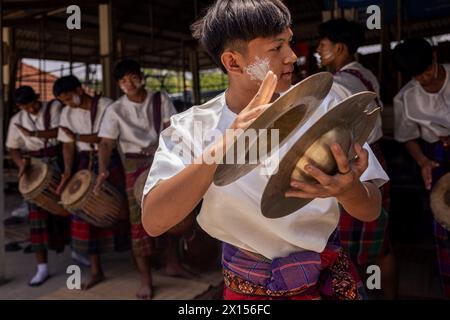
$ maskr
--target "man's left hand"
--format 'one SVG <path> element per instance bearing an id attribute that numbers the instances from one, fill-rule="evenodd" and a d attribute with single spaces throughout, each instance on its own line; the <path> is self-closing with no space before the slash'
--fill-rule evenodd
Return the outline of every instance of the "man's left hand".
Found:
<path id="1" fill-rule="evenodd" d="M 362 173 L 368 168 L 368 151 L 363 148 L 358 144 L 354 145 L 357 158 L 351 163 L 339 144 L 335 143 L 331 147 L 331 151 L 336 161 L 338 169 L 338 173 L 334 175 L 328 175 L 318 168 L 312 165 L 305 166 L 304 171 L 316 179 L 319 183 L 307 183 L 296 180 L 291 180 L 291 187 L 285 194 L 286 197 L 310 198 L 321 198 L 336 197 L 339 202 L 339 198 L 344 198 L 351 196 L 352 190 L 358 187 Z"/>

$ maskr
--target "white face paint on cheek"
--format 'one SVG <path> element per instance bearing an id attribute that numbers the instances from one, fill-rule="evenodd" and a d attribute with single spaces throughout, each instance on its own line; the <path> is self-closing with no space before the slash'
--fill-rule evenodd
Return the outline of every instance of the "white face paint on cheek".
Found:
<path id="1" fill-rule="evenodd" d="M 133 84 L 136 88 L 140 88 L 145 84 L 144 81 L 144 80 L 139 81 L 135 80 L 133 80 Z"/>
<path id="2" fill-rule="evenodd" d="M 262 81 L 265 79 L 266 75 L 270 70 L 270 59 L 268 58 L 260 59 L 259 57 L 255 57 L 255 62 L 244 68 L 245 72 L 250 75 L 251 79 L 251 80 L 255 80 Z"/>
<path id="3" fill-rule="evenodd" d="M 124 87 L 126 86 L 121 85 L 119 86 L 122 91 L 126 94 L 128 93 L 128 90 Z"/>
<path id="4" fill-rule="evenodd" d="M 324 53 L 323 56 L 322 60 L 330 60 L 334 59 L 334 54 L 330 51 L 328 51 Z"/>
<path id="5" fill-rule="evenodd" d="M 78 95 L 73 95 L 73 96 L 72 100 L 75 106 L 80 106 L 81 100 L 80 96 Z"/>

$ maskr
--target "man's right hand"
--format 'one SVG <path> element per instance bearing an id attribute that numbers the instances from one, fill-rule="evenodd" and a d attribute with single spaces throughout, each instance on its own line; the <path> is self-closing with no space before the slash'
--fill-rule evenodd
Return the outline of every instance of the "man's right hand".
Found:
<path id="1" fill-rule="evenodd" d="M 277 76 L 271 71 L 269 71 L 266 76 L 259 89 L 257 93 L 250 102 L 237 116 L 235 120 L 232 124 L 230 128 L 233 129 L 245 129 L 262 113 L 267 109 L 270 102 L 275 91 L 277 84 Z"/>
<path id="2" fill-rule="evenodd" d="M 425 159 L 418 164 L 421 168 L 421 173 L 427 190 L 431 190 L 432 184 L 432 172 L 434 168 L 439 167 L 439 163 L 436 162 L 429 159 Z"/>
<path id="3" fill-rule="evenodd" d="M 106 181 L 109 176 L 109 172 L 107 171 L 103 171 L 105 172 L 99 172 L 98 177 L 97 175 L 95 186 L 93 191 L 95 195 L 98 195 L 100 190 L 101 190 L 101 187 L 105 181 Z"/>
<path id="4" fill-rule="evenodd" d="M 271 71 L 269 70 L 257 93 L 245 108 L 241 110 L 232 124 L 229 129 L 235 130 L 231 136 L 227 134 L 217 141 L 206 151 L 207 157 L 215 158 L 217 150 L 224 150 L 221 152 L 226 152 L 227 146 L 232 144 L 234 139 L 237 134 L 237 129 L 243 130 L 247 129 L 254 120 L 269 107 L 269 104 L 275 91 L 277 84 L 277 76 Z"/>
<path id="5" fill-rule="evenodd" d="M 66 172 L 61 175 L 61 180 L 56 190 L 56 194 L 60 196 L 65 186 L 70 179 L 71 178 L 71 174 L 68 172 Z"/>

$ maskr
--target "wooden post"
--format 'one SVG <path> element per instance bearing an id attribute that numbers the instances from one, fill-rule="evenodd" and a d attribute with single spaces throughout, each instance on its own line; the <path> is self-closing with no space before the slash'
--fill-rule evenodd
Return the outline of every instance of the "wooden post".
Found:
<path id="1" fill-rule="evenodd" d="M 1 140 L 0 147 L 0 189 L 1 187 L 0 194 L 0 284 L 6 280 L 6 270 L 5 237 L 5 233 L 4 226 L 3 222 L 6 217 L 5 207 L 4 180 L 4 168 L 3 129 L 5 108 L 4 97 L 5 97 L 3 83 L 3 67 L 4 63 L 3 54 L 3 2 L 4 1 L 0 0 L 0 68 L 0 142 Z"/>
<path id="2" fill-rule="evenodd" d="M 102 68 L 102 73 L 103 95 L 111 98 L 115 98 L 114 91 L 114 85 L 112 77 L 113 67 L 113 43 L 112 20 L 112 11 L 111 4 L 99 4 L 99 27 L 100 57 Z"/>
<path id="3" fill-rule="evenodd" d="M 182 61 L 182 73 L 183 91 L 183 95 L 184 109 L 187 109 L 187 96 L 186 77 L 186 66 L 185 62 L 186 54 L 185 45 L 183 41 L 182 43 L 182 51 L 181 55 Z"/>
<path id="4" fill-rule="evenodd" d="M 189 54 L 190 60 L 190 69 L 192 73 L 192 83 L 193 97 L 193 101 L 194 105 L 199 105 L 201 101 L 200 92 L 200 82 L 199 67 L 197 45 L 191 45 Z"/>

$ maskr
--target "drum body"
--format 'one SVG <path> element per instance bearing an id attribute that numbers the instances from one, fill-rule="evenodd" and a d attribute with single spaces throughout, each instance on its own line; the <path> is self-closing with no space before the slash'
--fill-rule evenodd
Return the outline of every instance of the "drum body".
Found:
<path id="1" fill-rule="evenodd" d="M 69 216 L 71 214 L 64 207 L 59 204 L 60 196 L 55 193 L 60 181 L 60 173 L 51 165 L 41 161 L 33 159 L 33 160 L 27 169 L 24 175 L 20 178 L 19 185 L 19 190 L 25 200 L 35 204 L 47 211 L 53 214 L 65 217 Z"/>
<path id="2" fill-rule="evenodd" d="M 166 232 L 176 236 L 180 236 L 184 234 L 193 228 L 195 216 L 191 214 L 184 219 L 176 225 Z M 144 187 L 149 173 L 150 168 L 140 174 L 136 180 L 133 191 L 136 200 L 140 207 L 142 199 Z"/>
<path id="3" fill-rule="evenodd" d="M 101 228 L 111 227 L 121 220 L 126 219 L 126 202 L 124 197 L 109 183 L 105 180 L 97 196 L 93 191 L 96 179 L 96 175 L 92 172 L 88 170 L 81 170 L 76 173 L 68 183 L 61 196 L 61 201 L 63 205 L 68 211 L 84 220 L 88 223 Z"/>

